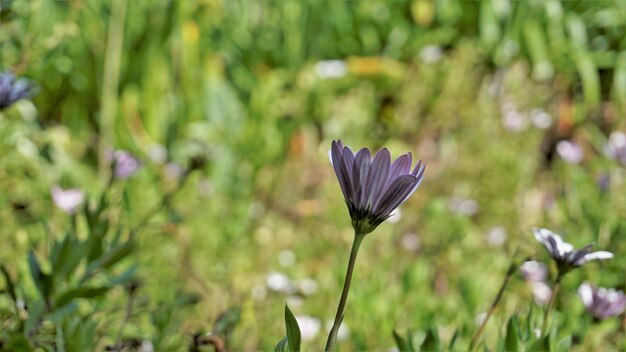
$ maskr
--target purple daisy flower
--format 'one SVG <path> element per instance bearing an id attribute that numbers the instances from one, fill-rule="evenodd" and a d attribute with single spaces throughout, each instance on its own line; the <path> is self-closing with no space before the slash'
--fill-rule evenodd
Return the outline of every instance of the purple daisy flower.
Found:
<path id="1" fill-rule="evenodd" d="M 579 250 L 575 250 L 572 244 L 563 241 L 560 236 L 545 228 L 539 229 L 534 227 L 533 230 L 536 240 L 543 244 L 557 264 L 560 276 L 566 273 L 572 269 L 581 266 L 589 261 L 597 259 L 609 259 L 613 257 L 613 254 L 607 251 L 602 251 L 592 252 L 593 245 L 590 244 Z"/>
<path id="2" fill-rule="evenodd" d="M 13 73 L 7 72 L 9 73 L 0 73 L 0 110 L 7 108 L 19 100 L 30 96 L 32 88 L 31 83 L 25 79 L 16 79 Z"/>
<path id="3" fill-rule="evenodd" d="M 393 211 L 408 199 L 422 183 L 425 165 L 420 160 L 411 172 L 412 158 L 411 153 L 404 154 L 391 163 L 390 153 L 386 148 L 380 149 L 372 159 L 369 149 L 363 148 L 355 154 L 339 140 L 332 142 L 329 155 L 336 174 L 352 219 L 352 224 L 357 234 L 364 235 L 373 231 L 378 225 L 391 216 Z"/>
<path id="4" fill-rule="evenodd" d="M 595 287 L 586 282 L 584 282 L 579 288 L 578 292 L 582 301 L 585 306 L 587 311 L 597 320 L 602 320 L 614 316 L 620 315 L 626 309 L 626 297 L 623 292 L 612 289 L 608 289 Z"/>

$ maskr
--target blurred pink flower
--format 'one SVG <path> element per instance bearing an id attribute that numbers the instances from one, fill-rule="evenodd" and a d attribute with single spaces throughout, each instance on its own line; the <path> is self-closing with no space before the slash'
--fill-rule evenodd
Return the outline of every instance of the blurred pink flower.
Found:
<path id="1" fill-rule="evenodd" d="M 51 188 L 51 194 L 53 201 L 56 206 L 67 214 L 71 214 L 75 213 L 77 208 L 84 202 L 85 197 L 84 192 L 78 189 L 71 189 L 65 190 L 61 189 L 57 184 Z"/>

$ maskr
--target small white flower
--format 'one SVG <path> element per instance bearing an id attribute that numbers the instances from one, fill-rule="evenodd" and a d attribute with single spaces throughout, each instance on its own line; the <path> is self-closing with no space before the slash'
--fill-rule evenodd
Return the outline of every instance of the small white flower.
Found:
<path id="1" fill-rule="evenodd" d="M 59 186 L 55 186 L 51 188 L 51 194 L 53 201 L 57 207 L 63 211 L 68 214 L 72 214 L 76 212 L 77 208 L 84 202 L 85 197 L 84 192 L 78 189 L 74 189 L 62 190 Z"/>
<path id="2" fill-rule="evenodd" d="M 293 285 L 289 278 L 285 274 L 278 272 L 270 272 L 267 277 L 266 284 L 267 282 L 267 287 L 271 290 L 279 292 L 287 293 L 292 291 Z"/>
<path id="3" fill-rule="evenodd" d="M 581 162 L 583 158 L 584 154 L 583 150 L 581 146 L 574 142 L 564 140 L 558 142 L 556 146 L 556 150 L 559 155 L 562 159 L 568 163 L 573 164 L 577 164 Z"/>
<path id="4" fill-rule="evenodd" d="M 318 291 L 317 290 L 318 286 L 316 281 L 310 278 L 306 278 L 299 281 L 298 282 L 298 286 L 301 292 L 305 295 L 311 295 Z"/>
<path id="5" fill-rule="evenodd" d="M 552 116 L 548 114 L 548 113 L 541 109 L 533 109 L 530 114 L 530 118 L 535 127 L 539 128 L 540 129 L 545 129 L 549 128 L 552 124 Z"/>
<path id="6" fill-rule="evenodd" d="M 309 316 L 295 316 L 296 320 L 300 329 L 301 334 L 301 338 L 303 341 L 307 341 L 311 340 L 316 337 L 319 332 L 321 328 L 321 323 L 319 319 Z"/>
<path id="7" fill-rule="evenodd" d="M 520 267 L 520 271 L 525 280 L 529 282 L 543 282 L 547 278 L 548 274 L 548 269 L 546 265 L 542 263 L 535 261 L 525 261 Z"/>
<path id="8" fill-rule="evenodd" d="M 440 46 L 434 45 L 425 45 L 421 50 L 419 55 L 422 61 L 427 64 L 431 64 L 440 61 L 443 56 L 443 51 Z"/>
<path id="9" fill-rule="evenodd" d="M 347 71 L 347 66 L 344 60 L 326 60 L 318 62 L 315 66 L 315 72 L 319 78 L 328 79 L 333 79 L 340 78 L 346 75 Z"/>
<path id="10" fill-rule="evenodd" d="M 550 287 L 546 283 L 542 282 L 534 282 L 532 285 L 532 290 L 534 299 L 536 303 L 540 305 L 544 305 L 548 303 L 552 295 L 552 291 Z"/>
<path id="11" fill-rule="evenodd" d="M 609 259 L 613 257 L 612 253 L 604 251 L 591 252 L 592 248 L 591 244 L 579 250 L 575 250 L 572 244 L 563 241 L 560 236 L 545 228 L 533 228 L 533 230 L 536 240 L 543 244 L 551 256 L 556 261 L 561 275 L 572 269 L 580 266 L 592 260 L 601 259 Z"/>
<path id="12" fill-rule="evenodd" d="M 490 229 L 487 234 L 487 241 L 489 245 L 494 246 L 499 246 L 503 245 L 506 241 L 507 237 L 507 232 L 505 228 L 501 226 L 497 226 Z"/>

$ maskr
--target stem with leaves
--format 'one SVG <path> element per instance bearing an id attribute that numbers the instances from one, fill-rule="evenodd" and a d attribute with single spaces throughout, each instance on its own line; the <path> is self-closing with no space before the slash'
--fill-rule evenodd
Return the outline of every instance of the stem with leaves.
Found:
<path id="1" fill-rule="evenodd" d="M 335 346 L 338 332 L 343 319 L 347 299 L 350 287 L 355 264 L 356 259 L 361 243 L 365 236 L 356 232 L 353 242 L 348 266 L 345 280 L 340 300 L 334 322 L 325 347 L 325 351 L 333 351 Z"/>

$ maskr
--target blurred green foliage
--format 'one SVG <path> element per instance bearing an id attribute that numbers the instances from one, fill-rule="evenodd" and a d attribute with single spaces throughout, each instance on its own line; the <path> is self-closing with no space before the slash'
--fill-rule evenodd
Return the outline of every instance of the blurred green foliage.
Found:
<path id="1" fill-rule="evenodd" d="M 351 146 L 389 147 L 394 157 L 409 150 L 429 163 L 424 184 L 402 209 L 398 224 L 385 224 L 364 242 L 344 321 L 350 335 L 338 344 L 345 350 L 384 349 L 402 341 L 412 348 L 466 350 L 476 326 L 475 317 L 489 308 L 516 248 L 518 262 L 528 257 L 547 262 L 546 252 L 532 239 L 531 226 L 549 227 L 579 247 L 591 242 L 616 254 L 615 260 L 589 264 L 564 279 L 550 338 L 538 341 L 560 351 L 566 346 L 583 351 L 600 348 L 623 349 L 623 317 L 591 325 L 575 290 L 582 281 L 624 289 L 626 260 L 626 183 L 623 165 L 605 154 L 609 133 L 626 129 L 626 1 L 590 1 L 426 0 L 406 1 L 203 1 L 1 0 L 0 5 L 0 69 L 35 81 L 37 96 L 0 112 L 0 222 L 2 226 L 0 305 L 0 340 L 6 350 L 39 346 L 49 350 L 132 349 L 148 340 L 155 350 L 205 349 L 223 342 L 232 350 L 271 349 L 285 333 L 283 306 L 286 300 L 297 318 L 306 314 L 320 320 L 322 328 L 312 340 L 302 340 L 303 349 L 320 349 L 341 288 L 351 237 L 350 221 L 326 155 L 331 139 L 340 138 Z M 540 325 L 543 306 L 534 303 L 530 286 L 516 273 L 484 334 L 481 346 L 503 350 L 535 344 L 533 327 Z M 142 160 L 142 170 L 129 181 L 108 184 L 105 155 L 108 148 L 130 150 Z M 86 208 L 73 218 L 54 208 L 49 189 L 55 184 L 83 189 L 89 194 Z M 317 292 L 271 290 L 268 274 L 281 271 L 294 284 L 308 278 L 317 283 Z M 128 242 L 133 249 L 80 286 L 81 276 Z M 60 253 L 99 239 L 100 253 L 80 252 L 80 264 L 57 261 Z M 582 145 L 583 161 L 568 164 L 556 149 L 562 139 Z M 108 228 L 94 236 L 97 227 L 87 214 L 100 209 Z M 174 167 L 194 171 L 183 184 L 172 172 Z M 493 240 L 493 228 L 505 229 L 505 240 Z M 141 284 L 130 294 L 127 279 Z M 27 325 L 40 327 L 30 336 Z"/>

